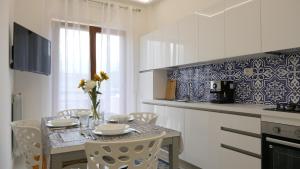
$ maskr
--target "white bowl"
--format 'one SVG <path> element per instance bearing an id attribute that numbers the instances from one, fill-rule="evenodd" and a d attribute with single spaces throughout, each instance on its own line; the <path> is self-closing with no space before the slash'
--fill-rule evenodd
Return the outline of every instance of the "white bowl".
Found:
<path id="1" fill-rule="evenodd" d="M 126 115 L 114 115 L 110 117 L 109 121 L 124 122 L 128 122 L 128 121 L 130 118 L 130 116 Z"/>
<path id="2" fill-rule="evenodd" d="M 54 126 L 63 126 L 72 125 L 75 121 L 76 120 L 71 118 L 69 119 L 55 119 L 50 121 L 50 123 Z"/>
<path id="3" fill-rule="evenodd" d="M 97 132 L 100 132 L 104 134 L 104 135 L 107 134 L 121 134 L 130 127 L 128 126 L 130 125 L 122 124 L 102 124 L 104 125 L 100 125 L 95 128 L 96 133 Z"/>

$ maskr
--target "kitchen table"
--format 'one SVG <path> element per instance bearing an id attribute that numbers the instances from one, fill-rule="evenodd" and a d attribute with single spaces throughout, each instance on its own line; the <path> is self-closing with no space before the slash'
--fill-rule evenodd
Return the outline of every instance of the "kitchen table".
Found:
<path id="1" fill-rule="evenodd" d="M 123 140 L 138 139 L 147 137 L 157 135 L 164 131 L 167 133 L 163 140 L 162 147 L 167 147 L 169 151 L 169 161 L 170 169 L 179 169 L 179 155 L 183 148 L 182 143 L 181 133 L 177 131 L 169 129 L 155 125 L 152 125 L 136 121 L 128 122 L 129 126 L 138 132 L 132 132 L 128 134 L 115 136 L 100 136 L 92 134 L 92 137 L 83 136 L 82 133 L 90 133 L 91 129 L 82 129 L 78 126 L 69 127 L 61 128 L 50 128 L 46 126 L 46 122 L 56 117 L 42 118 L 41 129 L 42 127 L 43 153 L 47 160 L 47 169 L 59 169 L 66 168 L 75 164 L 83 163 L 87 163 L 86 155 L 84 149 L 84 145 L 86 141 L 91 140 L 102 142 L 113 140 Z"/>

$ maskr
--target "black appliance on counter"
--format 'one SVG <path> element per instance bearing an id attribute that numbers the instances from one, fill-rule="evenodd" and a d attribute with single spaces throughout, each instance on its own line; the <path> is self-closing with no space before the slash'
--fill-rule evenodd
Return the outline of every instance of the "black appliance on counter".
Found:
<path id="1" fill-rule="evenodd" d="M 269 122 L 262 121 L 261 125 L 262 133 L 262 169 L 300 169 L 300 126 L 295 126 Z"/>
<path id="2" fill-rule="evenodd" d="M 210 84 L 210 102 L 215 103 L 234 103 L 234 99 L 235 87 L 233 81 L 211 81 Z"/>
<path id="3" fill-rule="evenodd" d="M 265 108 L 265 110 L 274 111 L 286 112 L 291 113 L 300 113 L 300 103 L 296 104 L 292 103 L 287 104 L 283 103 L 277 103 L 276 106 L 267 108 Z"/>

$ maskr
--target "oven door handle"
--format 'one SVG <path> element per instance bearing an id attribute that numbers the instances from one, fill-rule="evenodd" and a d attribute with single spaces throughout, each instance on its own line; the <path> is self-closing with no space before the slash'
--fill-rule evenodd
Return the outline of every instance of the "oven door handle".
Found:
<path id="1" fill-rule="evenodd" d="M 296 148 L 300 148 L 300 144 L 287 141 L 285 141 L 281 140 L 268 137 L 266 137 L 266 141 L 273 143 L 275 143 L 287 146 Z"/>

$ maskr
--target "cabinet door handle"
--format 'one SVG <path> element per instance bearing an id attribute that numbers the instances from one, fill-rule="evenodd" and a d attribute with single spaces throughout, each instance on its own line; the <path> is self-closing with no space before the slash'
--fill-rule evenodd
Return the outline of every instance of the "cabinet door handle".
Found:
<path id="1" fill-rule="evenodd" d="M 221 147 L 235 152 L 250 156 L 260 159 L 261 159 L 261 155 L 254 153 L 244 150 L 242 150 L 242 149 L 231 146 L 225 144 L 221 144 Z"/>
<path id="2" fill-rule="evenodd" d="M 266 137 L 266 141 L 273 143 L 279 144 L 287 146 L 296 148 L 300 148 L 300 144 L 287 141 L 285 141 L 281 140 L 268 137 Z"/>
<path id="3" fill-rule="evenodd" d="M 222 125 L 221 130 L 224 131 L 234 133 L 243 135 L 247 136 L 261 139 L 261 135 L 259 134 L 254 133 L 240 130 L 230 128 L 224 127 Z"/>

